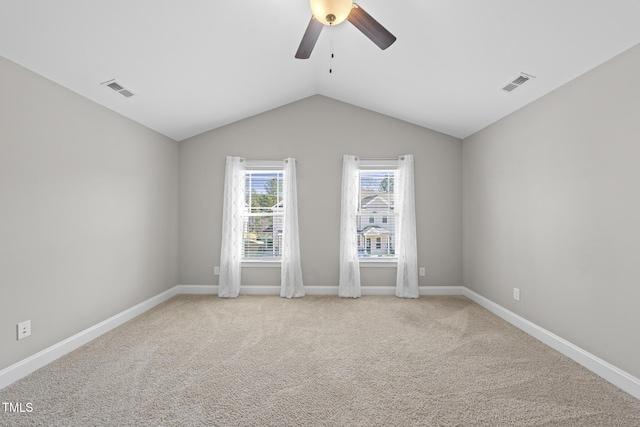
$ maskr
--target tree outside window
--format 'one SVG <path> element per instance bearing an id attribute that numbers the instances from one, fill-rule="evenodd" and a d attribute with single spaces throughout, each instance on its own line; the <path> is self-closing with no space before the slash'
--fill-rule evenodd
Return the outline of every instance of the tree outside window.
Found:
<path id="1" fill-rule="evenodd" d="M 283 213 L 283 170 L 267 171 L 247 170 L 245 176 L 245 213 L 243 243 L 243 258 L 277 258 L 281 256 L 282 245 Z"/>

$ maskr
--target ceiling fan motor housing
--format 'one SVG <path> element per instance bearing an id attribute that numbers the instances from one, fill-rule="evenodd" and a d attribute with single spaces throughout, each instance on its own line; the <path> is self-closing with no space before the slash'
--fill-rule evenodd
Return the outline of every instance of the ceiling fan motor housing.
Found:
<path id="1" fill-rule="evenodd" d="M 353 3 L 352 0 L 310 0 L 311 9 L 314 16 L 319 22 L 325 25 L 337 25 L 346 20 L 352 8 Z"/>

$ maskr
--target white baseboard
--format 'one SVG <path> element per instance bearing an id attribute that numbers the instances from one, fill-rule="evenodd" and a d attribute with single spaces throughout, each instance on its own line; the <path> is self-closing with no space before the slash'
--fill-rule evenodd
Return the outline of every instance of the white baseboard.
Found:
<path id="1" fill-rule="evenodd" d="M 462 295 L 463 288 L 460 286 L 419 286 L 419 295 Z M 361 294 L 364 296 L 372 296 L 376 295 L 381 296 L 388 296 L 395 295 L 396 290 L 395 286 L 361 286 Z M 305 286 L 306 295 L 338 295 L 338 286 Z"/>
<path id="2" fill-rule="evenodd" d="M 636 398 L 640 400 L 640 379 L 635 377 L 545 329 L 512 312 L 463 286 L 463 295 L 489 311 L 563 354 Z"/>
<path id="3" fill-rule="evenodd" d="M 419 295 L 463 295 L 463 286 L 419 286 Z M 177 294 L 218 294 L 218 285 L 176 285 Z M 280 285 L 266 286 L 253 286 L 243 285 L 240 289 L 240 295 L 280 295 Z M 362 295 L 395 295 L 395 286 L 361 286 Z M 306 295 L 338 295 L 338 286 L 304 286 Z"/>
<path id="4" fill-rule="evenodd" d="M 130 308 L 68 338 L 14 364 L 0 371 L 0 389 L 5 387 L 72 351 L 93 340 L 103 334 L 117 327 L 172 297 L 177 294 L 177 289 L 174 287 Z"/>
<path id="5" fill-rule="evenodd" d="M 463 295 L 464 290 L 464 286 L 419 286 L 419 295 L 432 296 L 444 296 L 459 295 Z"/>
<path id="6" fill-rule="evenodd" d="M 463 295 L 481 306 L 575 361 L 636 398 L 640 400 L 640 379 L 635 377 L 531 322 L 463 286 L 420 286 L 419 291 L 420 295 Z M 75 335 L 0 371 L 0 389 L 7 386 L 64 355 L 74 350 L 178 294 L 217 294 L 219 286 L 207 285 L 178 285 Z M 280 286 L 241 286 L 241 294 L 250 295 L 279 295 Z M 337 295 L 338 290 L 337 286 L 306 286 L 305 290 L 307 295 Z M 384 287 L 362 286 L 362 295 L 395 295 L 395 287 L 391 286 Z"/>

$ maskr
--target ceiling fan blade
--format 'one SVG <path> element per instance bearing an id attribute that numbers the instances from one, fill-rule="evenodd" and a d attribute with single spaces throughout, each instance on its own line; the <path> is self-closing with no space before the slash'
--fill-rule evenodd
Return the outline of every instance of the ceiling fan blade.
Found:
<path id="1" fill-rule="evenodd" d="M 324 25 L 317 20 L 312 16 L 307 28 L 304 34 L 298 49 L 296 53 L 295 58 L 302 59 L 308 59 L 311 54 Z"/>
<path id="2" fill-rule="evenodd" d="M 359 30 L 379 47 L 383 50 L 387 48 L 396 41 L 396 37 L 392 34 L 357 4 L 353 2 L 353 7 L 347 19 L 351 23 Z"/>

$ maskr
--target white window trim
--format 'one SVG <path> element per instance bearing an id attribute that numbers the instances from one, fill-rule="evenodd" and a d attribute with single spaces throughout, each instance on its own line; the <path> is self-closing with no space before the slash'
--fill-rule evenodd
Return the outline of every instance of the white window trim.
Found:
<path id="1" fill-rule="evenodd" d="M 359 258 L 359 263 L 360 267 L 370 268 L 372 267 L 377 268 L 384 267 L 382 268 L 389 267 L 397 267 L 398 261 L 397 255 L 396 257 L 392 258 L 391 257 L 387 258 Z"/>
<path id="2" fill-rule="evenodd" d="M 360 158 L 359 168 L 361 171 L 390 170 L 398 170 L 398 159 L 372 159 Z M 393 257 L 377 258 L 358 257 L 360 267 L 367 268 L 387 268 L 391 267 L 396 268 L 398 263 L 397 255 Z"/>
<path id="3" fill-rule="evenodd" d="M 279 257 L 277 258 L 273 258 L 261 260 L 257 260 L 243 259 L 242 262 L 242 267 L 253 268 L 281 268 L 281 258 Z"/>
<path id="4" fill-rule="evenodd" d="M 274 171 L 282 171 L 284 175 L 284 161 L 280 160 L 246 160 L 245 170 L 253 172 L 259 172 L 263 171 L 267 172 Z M 281 261 L 281 257 L 271 257 L 273 258 L 263 259 L 241 258 L 242 267 L 255 268 L 280 268 L 282 263 Z"/>
<path id="5" fill-rule="evenodd" d="M 263 170 L 267 171 L 278 170 L 284 171 L 284 162 L 281 160 L 246 160 L 246 170 L 257 171 Z"/>
<path id="6" fill-rule="evenodd" d="M 372 159 L 360 158 L 360 170 L 370 171 L 371 170 L 397 170 L 398 166 L 398 159 Z"/>

